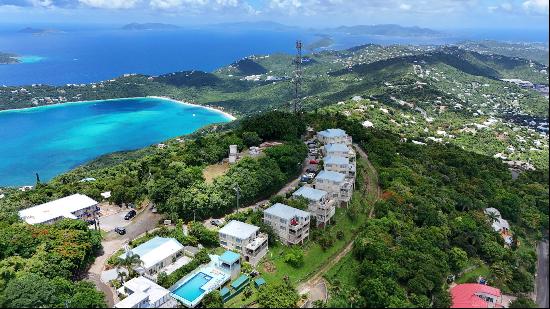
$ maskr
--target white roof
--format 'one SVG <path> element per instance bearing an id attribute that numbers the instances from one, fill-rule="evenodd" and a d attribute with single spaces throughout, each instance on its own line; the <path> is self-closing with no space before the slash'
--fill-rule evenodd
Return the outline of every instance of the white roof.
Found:
<path id="1" fill-rule="evenodd" d="M 115 305 L 116 308 L 131 308 L 145 300 L 148 296 L 148 303 L 152 305 L 152 306 L 159 300 L 170 294 L 170 291 L 160 286 L 154 282 L 142 276 L 139 276 L 128 281 L 123 285 L 128 289 L 132 291 L 133 293 L 123 300 Z"/>
<path id="2" fill-rule="evenodd" d="M 295 217 L 305 218 L 310 217 L 310 213 L 296 208 L 291 207 L 287 205 L 279 203 L 277 203 L 265 210 L 264 213 L 270 214 L 270 215 L 289 220 Z"/>
<path id="3" fill-rule="evenodd" d="M 300 196 L 313 201 L 319 201 L 325 196 L 328 194 L 326 191 L 320 190 L 305 186 L 303 186 L 293 193 L 293 196 Z"/>
<path id="4" fill-rule="evenodd" d="M 153 266 L 179 251 L 183 250 L 183 245 L 173 238 L 165 238 L 157 236 L 150 240 L 130 250 L 134 254 L 139 255 L 140 259 L 143 263 L 143 267 L 147 269 Z M 124 253 L 118 257 L 124 259 L 127 253 Z"/>
<path id="5" fill-rule="evenodd" d="M 219 230 L 219 233 L 231 236 L 240 239 L 244 239 L 248 238 L 256 233 L 259 229 L 259 227 L 239 221 L 232 220 Z"/>
<path id="6" fill-rule="evenodd" d="M 319 135 L 329 138 L 334 137 L 342 137 L 347 136 L 346 132 L 344 130 L 340 129 L 329 129 L 322 131 L 318 132 Z"/>
<path id="7" fill-rule="evenodd" d="M 76 194 L 69 196 L 19 211 L 19 216 L 29 224 L 37 224 L 47 222 L 54 219 L 63 217 L 66 218 L 76 219 L 73 213 L 77 211 L 91 207 L 98 204 L 98 202 L 85 195 L 79 194 Z"/>

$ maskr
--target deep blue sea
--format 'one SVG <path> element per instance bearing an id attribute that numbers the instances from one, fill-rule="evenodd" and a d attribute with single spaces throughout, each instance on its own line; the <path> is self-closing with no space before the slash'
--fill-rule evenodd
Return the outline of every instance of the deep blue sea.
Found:
<path id="1" fill-rule="evenodd" d="M 196 106 L 182 104 L 172 101 L 154 98 L 139 98 L 102 101 L 71 103 L 0 112 L 0 186 L 33 185 L 35 178 L 35 173 L 39 173 L 41 180 L 48 180 L 57 175 L 104 154 L 122 150 L 138 149 L 170 138 L 190 133 L 208 124 L 231 121 L 229 117 L 219 112 Z"/>

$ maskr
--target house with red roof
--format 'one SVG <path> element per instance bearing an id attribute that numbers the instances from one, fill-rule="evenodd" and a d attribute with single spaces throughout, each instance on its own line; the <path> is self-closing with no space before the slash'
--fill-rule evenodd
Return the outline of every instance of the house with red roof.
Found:
<path id="1" fill-rule="evenodd" d="M 500 289 L 481 284 L 474 283 L 458 284 L 449 290 L 452 298 L 452 303 L 451 308 L 505 308 L 502 304 L 502 295 Z"/>

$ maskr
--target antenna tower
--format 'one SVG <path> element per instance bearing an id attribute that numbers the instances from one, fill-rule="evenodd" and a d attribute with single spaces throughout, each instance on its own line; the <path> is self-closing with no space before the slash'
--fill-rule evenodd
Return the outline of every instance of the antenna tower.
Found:
<path id="1" fill-rule="evenodd" d="M 302 40 L 298 40 L 296 43 L 296 57 L 294 60 L 295 67 L 293 83 L 294 83 L 294 112 L 297 113 L 300 107 L 299 105 L 300 101 L 300 87 L 301 89 L 303 71 L 302 66 Z"/>

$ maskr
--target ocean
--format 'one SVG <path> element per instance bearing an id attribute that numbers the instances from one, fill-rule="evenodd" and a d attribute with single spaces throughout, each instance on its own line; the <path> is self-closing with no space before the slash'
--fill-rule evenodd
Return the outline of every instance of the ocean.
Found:
<path id="1" fill-rule="evenodd" d="M 206 125 L 232 121 L 228 116 L 220 112 L 202 107 L 183 104 L 169 100 L 154 98 L 135 98 L 114 100 L 71 103 L 0 112 L 0 186 L 33 185 L 36 172 L 40 175 L 41 180 L 46 181 L 57 175 L 104 154 L 116 151 L 138 149 L 171 138 L 192 132 Z"/>

